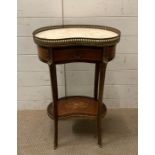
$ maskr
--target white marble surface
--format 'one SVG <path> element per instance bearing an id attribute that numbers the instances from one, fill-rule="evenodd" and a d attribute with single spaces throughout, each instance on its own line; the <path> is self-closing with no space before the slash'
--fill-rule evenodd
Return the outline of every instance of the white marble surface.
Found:
<path id="1" fill-rule="evenodd" d="M 109 30 L 100 29 L 90 28 L 63 28 L 59 29 L 55 29 L 47 30 L 40 32 L 36 34 L 36 37 L 46 39 L 56 39 L 73 38 L 100 38 L 98 39 L 105 38 L 110 38 L 118 36 L 118 34 Z"/>

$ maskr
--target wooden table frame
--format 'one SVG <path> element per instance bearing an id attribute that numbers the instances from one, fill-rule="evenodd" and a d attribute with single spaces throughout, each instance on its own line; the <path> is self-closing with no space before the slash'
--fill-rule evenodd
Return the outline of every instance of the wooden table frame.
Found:
<path id="1" fill-rule="evenodd" d="M 106 112 L 106 107 L 102 102 L 104 90 L 104 85 L 106 68 L 108 61 L 112 60 L 114 58 L 115 54 L 115 46 L 99 47 L 86 47 L 80 46 L 76 47 L 70 47 L 52 48 L 42 47 L 38 46 L 38 54 L 41 61 L 46 62 L 49 66 L 52 93 L 53 99 L 53 103 L 52 103 L 48 106 L 47 110 L 49 117 L 53 119 L 54 121 L 54 149 L 56 149 L 58 145 L 58 120 L 62 118 L 70 117 L 75 116 L 87 116 L 91 118 L 96 118 L 97 120 L 97 128 L 98 142 L 99 146 L 102 146 L 102 137 L 101 120 L 104 116 Z M 94 97 L 90 99 L 98 101 L 97 102 L 97 111 L 96 113 L 92 115 L 87 114 L 83 115 L 79 110 L 79 113 L 67 114 L 63 116 L 59 116 L 58 103 L 59 100 L 58 97 L 57 79 L 56 72 L 56 65 L 59 64 L 70 63 L 72 62 L 82 62 L 93 63 L 95 64 L 95 68 L 94 89 Z M 67 99 L 67 96 L 62 99 Z M 81 55 L 78 54 L 80 53 Z"/>

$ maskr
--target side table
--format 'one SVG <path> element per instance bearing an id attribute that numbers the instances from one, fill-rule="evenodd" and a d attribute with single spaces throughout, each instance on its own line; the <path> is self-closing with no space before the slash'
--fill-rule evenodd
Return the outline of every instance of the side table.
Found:
<path id="1" fill-rule="evenodd" d="M 49 65 L 51 84 L 52 88 L 53 102 L 48 105 L 47 110 L 48 116 L 54 120 L 54 148 L 56 149 L 58 142 L 58 120 L 62 118 L 66 118 L 75 116 L 78 117 L 84 117 L 95 118 L 97 123 L 97 127 L 98 143 L 100 147 L 102 145 L 101 124 L 101 119 L 105 116 L 106 112 L 106 105 L 102 102 L 104 87 L 105 74 L 107 63 L 113 59 L 115 55 L 115 51 L 116 45 L 120 39 L 120 31 L 114 28 L 105 26 L 87 25 L 66 25 L 62 26 L 50 26 L 37 29 L 33 33 L 33 37 L 34 41 L 37 45 L 39 59 Z M 94 97 L 78 96 L 67 96 L 62 98 L 58 98 L 57 80 L 56 71 L 56 65 L 59 64 L 71 63 L 72 62 L 81 62 L 94 63 L 95 65 L 94 95 Z"/>

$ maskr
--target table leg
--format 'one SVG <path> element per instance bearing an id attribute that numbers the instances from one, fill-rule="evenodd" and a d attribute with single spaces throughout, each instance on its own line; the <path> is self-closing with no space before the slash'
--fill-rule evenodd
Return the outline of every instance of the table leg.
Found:
<path id="1" fill-rule="evenodd" d="M 99 68 L 100 72 L 100 76 L 99 91 L 99 103 L 98 108 L 97 123 L 97 127 L 98 139 L 98 143 L 101 148 L 102 144 L 102 125 L 101 110 L 102 102 L 104 87 L 105 76 L 106 68 L 107 64 L 102 62 L 102 64 L 101 62 Z"/>
<path id="2" fill-rule="evenodd" d="M 54 112 L 54 149 L 56 149 L 58 144 L 58 113 L 57 106 L 58 94 L 57 83 L 56 70 L 56 66 L 55 64 L 51 64 L 50 66 L 49 64 L 50 74 L 51 83 L 52 89 L 51 87 L 52 91 L 53 98 Z"/>
<path id="3" fill-rule="evenodd" d="M 94 97 L 97 101 L 98 93 L 98 89 L 99 75 L 99 63 L 97 63 L 99 62 L 95 63 L 95 72 L 94 85 Z"/>

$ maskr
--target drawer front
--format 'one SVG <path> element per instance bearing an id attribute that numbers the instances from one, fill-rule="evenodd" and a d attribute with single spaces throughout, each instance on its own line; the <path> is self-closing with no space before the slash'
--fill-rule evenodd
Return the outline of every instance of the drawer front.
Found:
<path id="1" fill-rule="evenodd" d="M 76 47 L 68 48 L 54 48 L 50 50 L 52 53 L 51 52 L 49 56 L 49 49 L 45 47 L 42 47 L 38 46 L 38 55 L 41 61 L 45 62 L 46 64 L 49 60 L 50 59 L 50 55 L 52 56 L 52 60 L 56 63 L 71 62 L 77 61 L 82 62 L 90 62 L 103 61 L 105 59 L 107 61 L 111 61 L 115 56 L 115 46 L 111 46 L 102 48 L 90 48 L 82 47 L 74 48 Z"/>
<path id="2" fill-rule="evenodd" d="M 61 48 L 63 49 L 59 48 L 57 48 L 53 50 L 53 56 L 54 62 L 59 62 L 68 61 L 72 62 L 73 61 L 89 61 L 87 62 L 92 61 L 101 61 L 102 59 L 102 49 L 100 48 L 96 49 L 98 48 Z"/>

